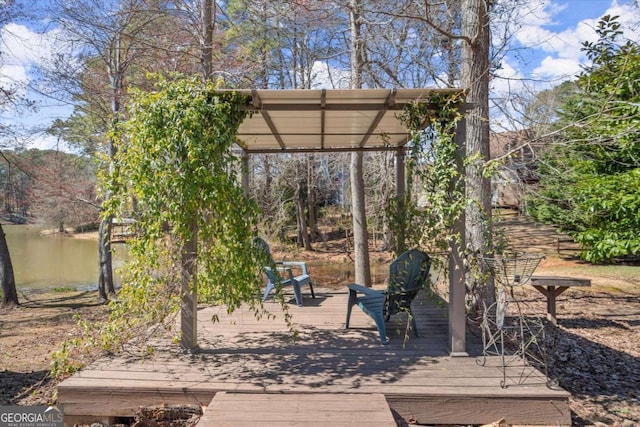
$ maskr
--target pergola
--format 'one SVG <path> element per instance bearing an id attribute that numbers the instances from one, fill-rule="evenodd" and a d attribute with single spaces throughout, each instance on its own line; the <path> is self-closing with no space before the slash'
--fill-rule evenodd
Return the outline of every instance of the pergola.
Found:
<path id="1" fill-rule="evenodd" d="M 407 104 L 418 101 L 428 102 L 434 93 L 451 94 L 461 93 L 459 89 L 363 89 L 335 90 L 319 89 L 317 90 L 255 90 L 237 91 L 251 97 L 251 103 L 245 108 L 253 114 L 242 123 L 237 134 L 244 151 L 248 153 L 317 152 L 342 152 L 403 149 L 410 137 L 408 130 L 400 122 L 396 116 Z"/>
<path id="2" fill-rule="evenodd" d="M 260 90 L 235 90 L 249 97 L 250 101 L 244 108 L 250 113 L 240 126 L 237 135 L 245 163 L 250 155 L 256 153 L 294 153 L 374 151 L 396 151 L 396 190 L 399 195 L 405 192 L 404 152 L 410 139 L 410 132 L 400 121 L 397 116 L 407 104 L 418 102 L 429 103 L 434 94 L 460 94 L 462 89 L 362 89 Z M 466 355 L 465 338 L 465 291 L 464 268 L 456 248 L 452 247 L 449 263 L 449 339 L 451 355 Z M 185 333 L 191 334 L 195 344 L 195 300 L 191 308 L 183 308 L 183 339 Z M 463 153 L 464 119 L 459 122 L 456 140 Z M 464 219 L 456 227 L 464 237 Z M 248 177 L 243 175 L 243 185 L 248 188 Z"/>

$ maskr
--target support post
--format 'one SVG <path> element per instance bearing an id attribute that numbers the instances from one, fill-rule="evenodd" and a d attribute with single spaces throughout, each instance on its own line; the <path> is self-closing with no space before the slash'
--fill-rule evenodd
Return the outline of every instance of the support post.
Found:
<path id="1" fill-rule="evenodd" d="M 407 219 L 406 214 L 407 206 L 405 198 L 406 192 L 405 152 L 403 148 L 399 148 L 396 152 L 395 162 L 396 182 L 396 198 L 402 213 L 402 221 L 397 225 L 399 226 L 395 231 L 398 235 L 393 237 L 391 240 L 395 240 L 396 243 L 392 245 L 394 251 L 398 254 L 402 253 L 407 249 L 406 245 L 407 227 Z"/>
<path id="2" fill-rule="evenodd" d="M 396 163 L 396 195 L 399 197 L 404 197 L 406 190 L 405 164 L 405 153 L 403 148 L 396 150 L 395 165 Z"/>
<path id="3" fill-rule="evenodd" d="M 247 152 L 243 151 L 241 159 L 241 185 L 243 189 L 245 195 L 249 195 L 249 156 Z"/>
<path id="4" fill-rule="evenodd" d="M 194 220 L 191 237 L 185 244 L 182 251 L 182 267 L 181 288 L 182 294 L 181 317 L 181 347 L 187 350 L 194 350 L 197 346 L 197 306 L 198 302 L 197 291 L 197 242 L 198 230 L 197 221 Z"/>
<path id="5" fill-rule="evenodd" d="M 450 356 L 468 356 L 466 349 L 466 327 L 465 296 L 466 290 L 464 261 L 462 252 L 465 246 L 465 216 L 463 211 L 453 226 L 453 233 L 459 237 L 458 241 L 453 240 L 449 242 L 449 311 L 448 315 L 450 352 Z M 464 192 L 464 166 L 463 162 L 465 151 L 465 141 L 466 123 L 463 117 L 457 124 L 455 139 L 457 148 L 456 153 L 456 167 L 458 171 L 458 177 L 450 186 Z"/>

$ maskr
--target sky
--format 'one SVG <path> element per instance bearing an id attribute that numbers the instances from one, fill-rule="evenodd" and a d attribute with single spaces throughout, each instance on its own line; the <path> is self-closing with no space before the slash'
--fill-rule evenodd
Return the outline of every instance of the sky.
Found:
<path id="1" fill-rule="evenodd" d="M 598 40 L 594 29 L 604 15 L 619 16 L 618 21 L 624 30 L 623 37 L 640 43 L 640 6 L 634 6 L 634 1 L 612 0 L 525 0 L 509 24 L 513 34 L 509 40 L 504 56 L 499 57 L 499 66 L 491 83 L 492 100 L 511 113 L 517 106 L 505 105 L 514 100 L 514 93 L 526 97 L 575 77 L 588 62 L 582 49 L 582 42 Z M 512 130 L 522 127 L 511 118 L 518 115 L 503 113 L 494 108 L 491 115 L 491 127 L 493 131 Z M 493 30 L 494 36 L 500 31 Z"/>
<path id="2" fill-rule="evenodd" d="M 603 15 L 618 15 L 620 23 L 628 29 L 625 36 L 637 40 L 640 33 L 640 11 L 629 2 L 604 0 L 565 0 L 561 2 L 531 2 L 527 8 L 521 12 L 521 28 L 515 33 L 513 46 L 527 49 L 522 54 L 522 61 L 517 61 L 517 56 L 508 57 L 510 65 L 534 79 L 549 80 L 563 80 L 578 73 L 585 60 L 581 47 L 582 41 L 593 41 L 597 39 L 594 28 Z"/>
<path id="3" fill-rule="evenodd" d="M 633 5 L 634 0 L 510 0 L 518 3 L 517 13 L 509 17 L 506 23 L 494 22 L 493 36 L 495 44 L 505 42 L 508 48 L 494 61 L 497 68 L 491 83 L 492 97 L 505 102 L 514 91 L 534 93 L 575 77 L 587 60 L 581 50 L 581 42 L 596 40 L 595 25 L 603 15 L 618 15 L 625 31 L 625 37 L 640 42 L 640 8 Z M 55 29 L 40 28 L 42 23 L 9 22 L 0 29 L 0 46 L 3 55 L 0 61 L 0 85 L 5 88 L 13 86 L 23 88 L 33 81 L 33 74 L 39 64 L 50 59 L 54 51 Z M 20 144 L 30 148 L 52 149 L 61 148 L 61 142 L 41 132 L 34 134 L 26 130 L 35 129 L 44 130 L 54 119 L 67 117 L 73 110 L 68 106 L 47 100 L 31 92 L 23 92 L 36 102 L 36 112 L 24 109 L 16 110 L 10 106 L 0 109 L 0 125 L 13 124 L 19 131 L 7 142 L 13 145 Z M 492 118 L 492 126 L 496 131 L 518 127 L 498 112 Z M 511 36 L 505 40 L 500 37 L 507 25 Z M 0 148 L 8 144 L 0 140 Z"/>

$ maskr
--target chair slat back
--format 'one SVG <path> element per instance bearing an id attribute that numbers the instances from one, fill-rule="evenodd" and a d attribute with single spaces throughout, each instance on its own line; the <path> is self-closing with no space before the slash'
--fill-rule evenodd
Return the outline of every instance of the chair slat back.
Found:
<path id="1" fill-rule="evenodd" d="M 271 255 L 270 248 L 268 244 L 265 240 L 260 237 L 256 237 L 254 240 L 254 245 L 268 257 L 268 259 L 271 259 Z"/>
<path id="2" fill-rule="evenodd" d="M 394 314 L 410 306 L 412 301 L 428 280 L 431 263 L 430 257 L 424 252 L 417 249 L 410 249 L 401 254 L 390 266 L 389 283 L 387 293 L 387 314 Z"/>

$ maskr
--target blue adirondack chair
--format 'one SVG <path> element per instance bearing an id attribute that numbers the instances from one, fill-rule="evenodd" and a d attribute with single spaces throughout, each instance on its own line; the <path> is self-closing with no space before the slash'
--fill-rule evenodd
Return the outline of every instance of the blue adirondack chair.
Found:
<path id="1" fill-rule="evenodd" d="M 414 334 L 418 336 L 417 326 L 411 308 L 411 303 L 419 291 L 424 287 L 428 280 L 431 263 L 430 257 L 425 253 L 417 249 L 412 249 L 403 253 L 390 264 L 389 282 L 387 290 L 377 290 L 353 283 L 348 286 L 349 294 L 345 327 L 348 329 L 352 308 L 356 304 L 375 321 L 383 345 L 387 343 L 385 320 L 389 320 L 390 316 L 405 311 L 410 317 Z"/>
<path id="2" fill-rule="evenodd" d="M 303 306 L 302 296 L 300 288 L 304 285 L 308 285 L 310 289 L 311 295 L 315 300 L 313 285 L 305 262 L 291 261 L 273 261 L 269 246 L 263 239 L 259 238 L 255 241 L 265 253 L 269 259 L 269 265 L 263 268 L 267 277 L 267 281 L 262 299 L 263 303 L 268 299 L 271 292 L 276 289 L 277 285 L 286 286 L 292 286 L 297 306 Z"/>

